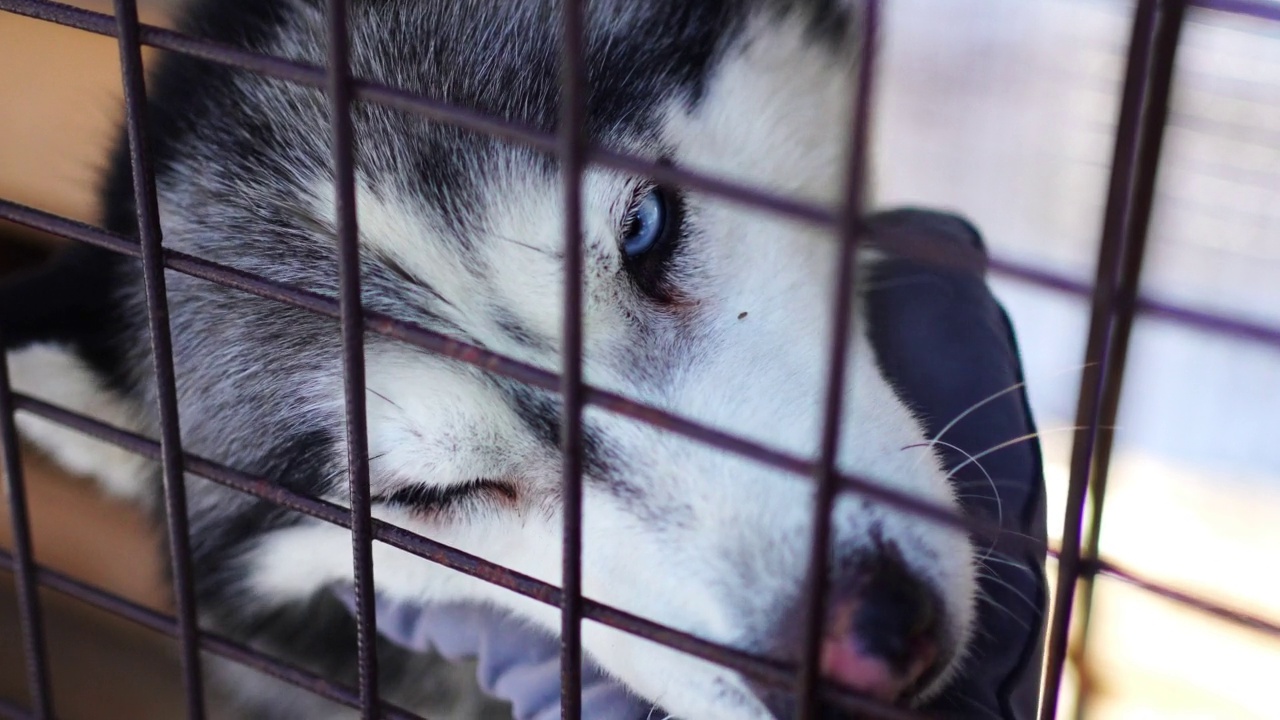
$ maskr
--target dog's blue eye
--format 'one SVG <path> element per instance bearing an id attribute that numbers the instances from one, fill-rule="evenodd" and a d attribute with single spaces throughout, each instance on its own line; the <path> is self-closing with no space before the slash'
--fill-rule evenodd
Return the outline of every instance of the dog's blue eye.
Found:
<path id="1" fill-rule="evenodd" d="M 623 233 L 622 246 L 624 253 L 629 257 L 635 258 L 649 252 L 665 234 L 668 221 L 669 210 L 666 198 L 657 187 L 645 193 L 630 214 Z"/>

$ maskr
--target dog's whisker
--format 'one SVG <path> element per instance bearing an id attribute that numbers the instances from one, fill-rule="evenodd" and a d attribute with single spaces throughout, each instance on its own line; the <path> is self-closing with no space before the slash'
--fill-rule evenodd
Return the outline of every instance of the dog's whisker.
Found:
<path id="1" fill-rule="evenodd" d="M 1039 606 L 1010 583 L 991 573 L 990 568 L 983 568 L 989 572 L 983 573 L 979 572 L 978 577 L 991 581 L 1003 587 L 1025 603 L 1033 610 L 1039 610 Z"/>
<path id="2" fill-rule="evenodd" d="M 942 445 L 950 448 L 969 458 L 969 462 L 973 462 L 985 476 L 991 488 L 997 507 L 997 524 L 1003 526 L 1003 515 L 1002 502 L 997 488 L 991 475 L 979 461 L 974 456 L 963 449 L 953 444 L 935 439 L 930 442 L 913 445 L 907 447 Z M 949 481 L 954 470 L 947 474 Z"/>
<path id="3" fill-rule="evenodd" d="M 978 592 L 975 597 L 980 601 L 986 602 L 993 607 L 1005 613 L 1025 630 L 1030 631 L 1030 626 L 1025 619 L 1009 608 L 1002 604 L 983 592 Z"/>
<path id="4" fill-rule="evenodd" d="M 405 410 L 398 404 L 382 393 L 371 387 L 366 384 L 366 390 L 370 393 L 381 399 L 393 407 L 402 412 Z"/>
<path id="5" fill-rule="evenodd" d="M 938 441 L 951 429 L 966 417 L 987 404 L 1009 393 L 1023 388 L 1027 385 L 1024 380 L 994 393 L 978 401 L 962 412 L 945 425 L 934 437 L 933 441 Z M 1049 375 L 1050 379 L 1069 372 L 1082 371 L 1097 363 L 1091 362 L 1080 364 L 1074 364 L 1070 367 L 1064 368 Z"/>
<path id="6" fill-rule="evenodd" d="M 1011 567 L 1024 572 L 1030 575 L 1034 574 L 1034 571 L 1024 563 L 1017 562 L 1007 559 L 989 556 L 983 558 L 978 562 L 985 564 L 991 562 L 1006 566 Z"/>
<path id="7" fill-rule="evenodd" d="M 1053 428 L 1025 434 L 995 445 L 970 457 L 948 471 L 948 477 L 967 465 L 995 452 L 1051 433 L 1072 432 L 1086 429 L 1088 426 L 1067 426 L 1065 427 Z M 1099 425 L 1099 428 L 1115 430 L 1117 426 L 1105 426 Z"/>
<path id="8" fill-rule="evenodd" d="M 520 247 L 540 253 L 550 258 L 558 259 L 561 257 L 561 253 L 536 246 L 521 240 L 504 235 L 493 234 L 489 236 L 496 240 L 500 240 Z"/>
<path id="9" fill-rule="evenodd" d="M 966 480 L 957 482 L 952 477 L 953 485 L 957 490 L 965 490 L 977 487 L 989 487 L 994 484 L 997 487 L 1005 487 L 1009 488 L 1024 487 L 1028 485 L 1027 481 L 1023 479 L 1013 478 L 997 478 L 986 484 L 979 479 Z"/>
<path id="10" fill-rule="evenodd" d="M 934 437 L 930 442 L 940 442 L 942 437 L 951 429 L 965 418 L 987 404 L 1009 393 L 1014 392 L 1026 386 L 1025 381 L 1021 381 L 990 395 L 975 403 L 959 414 L 944 426 Z"/>

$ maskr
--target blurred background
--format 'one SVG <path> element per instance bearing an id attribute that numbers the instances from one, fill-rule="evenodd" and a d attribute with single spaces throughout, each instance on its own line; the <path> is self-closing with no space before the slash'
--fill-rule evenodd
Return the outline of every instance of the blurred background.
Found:
<path id="1" fill-rule="evenodd" d="M 1091 282 L 1100 234 L 1133 2 L 1117 0 L 888 0 L 877 111 L 877 187 L 880 205 L 919 204 L 957 211 L 973 219 L 998 257 Z M 1277 621 L 1280 617 L 1280 401 L 1280 349 L 1139 317 L 1126 371 L 1101 547 L 1103 556 L 1145 577 Z M 1280 327 L 1280 23 L 1193 8 L 1180 45 L 1143 283 L 1147 296 Z M 1280 641 L 1194 612 L 1123 584 L 1100 578 L 1088 654 L 1069 666 L 1068 685 L 1086 684 L 1083 718 L 1277 718 L 1272 682 L 1280 675 Z M 92 222 L 97 175 L 121 114 L 116 41 L 0 12 L 0 197 Z M 182 714 L 175 656 L 170 642 L 45 592 L 56 699 L 63 718 L 169 718 Z M 39 561 L 155 608 L 167 607 L 157 540 L 135 510 L 100 498 L 86 482 L 63 475 L 29 449 L 25 454 Z M 1060 535 L 1073 421 L 1088 321 L 1087 301 L 996 276 L 992 279 L 1018 330 L 1031 398 L 1045 449 L 1051 538 Z M 0 572 L 0 698 L 23 700 L 25 694 L 11 577 Z M 0 248 L 0 273 L 39 259 L 54 241 L 22 233 Z M 142 0 L 144 20 L 163 25 L 174 2 Z M 1061 718 L 1075 713 L 1075 692 L 1066 692 Z M 74 4 L 109 13 L 111 3 L 81 0 Z M 7 512 L 0 522 L 0 545 L 8 546 Z"/>

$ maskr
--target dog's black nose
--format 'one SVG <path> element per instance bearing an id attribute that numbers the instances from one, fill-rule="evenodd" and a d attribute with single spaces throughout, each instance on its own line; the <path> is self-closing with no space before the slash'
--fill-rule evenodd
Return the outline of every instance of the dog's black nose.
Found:
<path id="1" fill-rule="evenodd" d="M 949 659 L 952 649 L 946 639 L 946 609 L 937 590 L 907 565 L 896 545 L 884 542 L 858 560 L 841 563 L 831 580 L 819 652 L 819 670 L 825 683 L 844 687 L 860 695 L 886 703 L 900 703 L 912 699 Z M 797 662 L 803 652 L 803 620 L 798 603 L 795 614 L 779 628 L 777 655 Z M 793 691 L 761 687 L 758 694 L 778 720 L 795 720 L 800 702 Z M 823 720 L 850 720 L 851 716 L 836 703 L 823 703 L 818 716 Z"/>
<path id="2" fill-rule="evenodd" d="M 890 548 L 864 564 L 848 589 L 840 590 L 831 603 L 827 627 L 821 651 L 821 670 L 828 679 L 875 698 L 889 702 L 897 700 L 932 671 L 939 657 L 940 636 L 939 605 L 934 592 L 911 573 Z"/>
<path id="3" fill-rule="evenodd" d="M 863 651 L 886 661 L 897 670 L 904 671 L 911 663 L 921 641 L 926 641 L 935 633 L 937 622 L 937 609 L 932 594 L 904 570 L 898 562 L 891 560 L 881 560 L 859 598 L 854 600 L 853 632 Z"/>

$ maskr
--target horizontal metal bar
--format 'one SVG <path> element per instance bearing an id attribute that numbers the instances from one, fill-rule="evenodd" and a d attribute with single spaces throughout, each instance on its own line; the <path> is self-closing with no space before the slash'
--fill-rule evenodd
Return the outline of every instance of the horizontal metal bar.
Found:
<path id="1" fill-rule="evenodd" d="M 760 683 L 785 688 L 793 686 L 795 666 L 782 661 L 727 648 L 586 598 L 583 617 L 730 668 Z M 559 588 L 378 519 L 374 521 L 375 539 L 427 560 L 553 606 L 560 605 Z M 183 461 L 189 473 L 332 524 L 346 527 L 350 519 L 346 509 L 328 501 L 297 494 L 268 481 L 187 453 Z M 1094 573 L 1114 578 L 1171 601 L 1201 611 L 1237 625 L 1271 635 L 1280 635 L 1280 622 L 1230 608 L 1198 596 L 1142 578 L 1106 560 L 1085 564 L 1081 573 Z M 17 408 L 74 429 L 153 460 L 159 458 L 158 442 L 28 396 L 14 395 Z M 828 689 L 825 696 L 832 701 L 856 705 L 867 703 L 861 698 Z M 1056 558 L 1058 551 L 1050 548 L 1049 555 Z"/>
<path id="2" fill-rule="evenodd" d="M 732 669 L 757 682 L 784 689 L 792 688 L 796 667 L 774 659 L 721 646 L 676 629 L 653 622 L 589 599 L 583 599 L 583 617 Z M 374 539 L 417 556 L 552 606 L 560 606 L 562 596 L 560 588 L 376 518 L 373 522 Z M 295 493 L 272 482 L 188 453 L 184 457 L 185 468 L 192 474 L 334 525 L 350 529 L 350 517 L 346 508 L 328 501 Z M 160 446 L 156 441 L 29 396 L 14 394 L 15 404 L 20 411 L 28 412 L 153 460 L 159 460 Z M 832 686 L 823 686 L 824 697 L 834 704 L 883 717 L 890 708 Z"/>
<path id="3" fill-rule="evenodd" d="M 1183 325 L 1206 332 L 1280 348 L 1280 327 L 1260 323 L 1160 300 L 1147 296 L 1138 296 L 1137 307 L 1139 314 Z M 96 246 L 133 257 L 141 257 L 137 241 L 81 222 L 0 198 L 0 218 L 46 233 Z M 1049 290 L 1080 297 L 1091 297 L 1092 285 L 1088 282 L 1026 264 L 992 257 L 988 264 L 994 274 Z M 253 277 L 224 266 L 174 251 L 166 251 L 166 267 L 180 272 L 263 296 L 262 292 L 236 282 L 236 275 L 245 275 L 251 284 Z M 321 314 L 329 314 L 323 302 L 315 303 L 287 293 L 271 296 L 277 300 Z"/>
<path id="4" fill-rule="evenodd" d="M 648 159 L 603 148 L 589 148 L 585 160 L 605 167 L 644 175 L 659 182 L 677 184 L 731 201 L 764 209 L 799 221 L 832 227 L 835 222 L 835 210 L 797 199 L 782 197 L 756 187 L 688 169 L 674 168 Z M 356 79 L 351 83 L 355 98 L 411 112 L 431 120 L 524 144 L 552 154 L 557 147 L 555 134 L 490 116 L 478 111 L 430 99 L 408 91 L 368 80 Z M 143 44 L 323 90 L 327 83 L 325 69 L 319 66 L 242 49 L 150 25 L 140 25 L 140 39 Z M 113 16 L 46 0 L 0 0 L 0 10 L 112 37 L 116 35 Z"/>
<path id="5" fill-rule="evenodd" d="M 588 403 L 713 446 L 799 476 L 812 476 L 816 463 L 759 444 L 617 394 L 586 385 L 583 398 Z M 559 392 L 559 375 L 377 312 L 365 311 L 365 329 L 551 392 Z M 876 481 L 841 473 L 842 490 L 933 520 L 941 525 L 960 529 L 996 543 L 997 552 L 1043 552 L 1044 544 L 1033 538 L 1011 533 L 986 520 L 965 517 L 947 507 L 886 486 Z M 164 250 L 167 268 L 336 319 L 340 316 L 339 304 L 335 299 L 271 281 L 258 276 L 170 250 Z M 74 237 L 109 250 L 135 255 L 138 247 L 126 238 L 0 199 L 0 217 L 52 233 L 69 223 Z"/>
<path id="6" fill-rule="evenodd" d="M 1140 295 L 1135 302 L 1138 314 L 1183 325 L 1203 331 L 1280 348 L 1280 327 L 1241 319 L 1224 314 L 1201 310 Z M 996 274 L 1043 288 L 1082 297 L 1092 296 L 1092 284 L 1061 274 L 1022 264 L 992 258 L 989 264 L 992 271 Z"/>
<path id="7" fill-rule="evenodd" d="M 198 641 L 201 649 L 229 659 L 340 704 L 355 708 L 359 708 L 359 697 L 354 689 L 334 682 L 221 636 L 202 632 Z M 39 584 L 156 632 L 177 639 L 179 635 L 178 623 L 175 617 L 148 608 L 46 567 L 37 566 L 37 577 Z M 423 717 L 388 703 L 382 703 L 383 718 L 399 720 L 427 720 Z M 0 570 L 13 572 L 15 560 L 7 551 L 0 549 Z"/>
<path id="8" fill-rule="evenodd" d="M 1280 620 L 1270 620 L 1254 614 L 1238 610 L 1177 589 L 1148 580 L 1121 568 L 1106 559 L 1096 558 L 1082 559 L 1081 575 L 1091 574 L 1112 578 L 1178 604 L 1187 606 L 1204 613 L 1244 628 L 1260 632 L 1273 637 L 1280 638 Z"/>
<path id="9" fill-rule="evenodd" d="M 558 390 L 558 375 L 379 314 L 366 311 L 366 328 L 531 385 L 552 391 Z M 812 464 L 684 419 L 609 392 L 587 388 L 587 402 L 647 423 L 665 428 L 801 475 L 812 472 Z M 335 300 L 303 290 L 278 285 L 260 277 L 176 251 L 165 250 L 166 266 L 173 270 L 337 319 L 339 309 Z M 141 255 L 136 241 L 86 224 L 0 198 L 0 218 L 28 227 L 133 257 Z M 1250 339 L 1280 348 L 1280 331 L 1190 309 L 1139 298 L 1138 309 L 1175 321 L 1193 324 L 1205 330 Z M 1051 289 L 1084 297 L 1093 292 L 1083 283 L 1021 265 L 992 261 L 992 270 Z M 1007 540 L 1034 550 L 1039 545 L 1007 536 Z M 994 533 L 996 528 L 975 529 L 971 520 L 961 524 L 975 532 Z M 943 516 L 954 519 L 954 514 L 942 509 Z"/>

